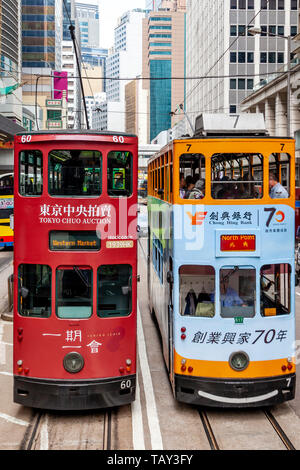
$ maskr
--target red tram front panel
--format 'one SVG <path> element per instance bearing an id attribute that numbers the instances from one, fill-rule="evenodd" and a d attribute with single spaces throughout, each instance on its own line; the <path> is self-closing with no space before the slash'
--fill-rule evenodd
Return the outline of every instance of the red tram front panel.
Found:
<path id="1" fill-rule="evenodd" d="M 15 383 L 14 398 L 16 402 L 31 406 L 61 409 L 81 409 L 116 405 L 132 401 L 135 393 L 136 355 L 137 255 L 136 225 L 137 203 L 137 137 L 124 135 L 64 134 L 35 133 L 15 136 L 15 221 L 14 290 L 14 371 Z M 68 190 L 73 186 L 78 168 L 83 175 L 79 191 Z M 71 178 L 67 179 L 65 168 L 71 160 Z M 73 162 L 82 159 L 81 168 Z M 67 384 L 72 384 L 68 394 Z M 124 187 L 130 185 L 130 192 Z"/>

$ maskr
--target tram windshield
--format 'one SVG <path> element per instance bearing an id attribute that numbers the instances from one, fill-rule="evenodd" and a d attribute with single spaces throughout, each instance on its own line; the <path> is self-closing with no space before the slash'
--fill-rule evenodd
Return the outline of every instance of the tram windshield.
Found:
<path id="1" fill-rule="evenodd" d="M 58 318 L 87 318 L 91 316 L 92 312 L 92 272 L 91 268 L 74 266 L 72 267 L 62 267 L 57 269 L 56 274 L 56 310 Z"/>
<path id="2" fill-rule="evenodd" d="M 211 159 L 212 171 L 212 197 L 215 199 L 258 199 L 263 197 L 263 158 L 262 154 L 228 153 L 213 154 Z"/>
<path id="3" fill-rule="evenodd" d="M 220 304 L 221 316 L 226 318 L 241 317 L 253 317 L 255 313 L 256 285 L 255 278 L 255 267 L 236 267 L 225 267 L 220 270 Z"/>
<path id="4" fill-rule="evenodd" d="M 131 313 L 132 307 L 132 267 L 129 265 L 104 265 L 99 267 L 98 272 L 98 316 L 104 317 L 127 316 Z"/>
<path id="5" fill-rule="evenodd" d="M 261 297 L 260 301 L 261 309 L 261 316 L 271 316 L 289 314 L 291 311 L 291 266 L 288 264 L 274 264 L 272 265 L 265 265 L 261 268 L 260 275 Z"/>
<path id="6" fill-rule="evenodd" d="M 215 313 L 214 297 L 215 287 L 215 269 L 211 266 L 202 266 L 186 265 L 180 267 L 179 271 L 180 285 L 180 311 L 181 315 L 204 317 L 213 317 Z"/>
<path id="7" fill-rule="evenodd" d="M 32 264 L 21 264 L 18 271 L 19 289 L 18 307 L 20 315 L 32 317 L 49 317 L 51 313 L 51 269 L 48 265 Z"/>
<path id="8" fill-rule="evenodd" d="M 102 181 L 101 172 L 101 153 L 97 151 L 72 149 L 73 150 L 52 150 L 49 154 L 49 194 L 59 196 L 97 196 L 101 194 L 101 185 Z"/>

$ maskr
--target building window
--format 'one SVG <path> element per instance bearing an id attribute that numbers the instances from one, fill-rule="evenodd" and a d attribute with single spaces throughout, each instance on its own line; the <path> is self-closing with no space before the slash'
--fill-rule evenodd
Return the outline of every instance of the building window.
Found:
<path id="1" fill-rule="evenodd" d="M 267 53 L 265 52 L 261 52 L 260 55 L 260 63 L 267 63 Z"/>
<path id="2" fill-rule="evenodd" d="M 238 52 L 238 62 L 241 63 L 245 63 L 246 61 L 246 53 L 244 52 Z"/>
<path id="3" fill-rule="evenodd" d="M 235 90 L 236 88 L 236 79 L 230 79 L 230 88 L 231 90 Z"/>
<path id="4" fill-rule="evenodd" d="M 254 80 L 252 79 L 247 79 L 247 90 L 253 90 L 254 84 Z"/>
<path id="5" fill-rule="evenodd" d="M 254 8 L 254 0 L 248 0 L 248 8 L 249 10 L 253 10 Z"/>
<path id="6" fill-rule="evenodd" d="M 231 25 L 230 28 L 230 36 L 237 36 L 237 26 L 235 25 Z"/>
<path id="7" fill-rule="evenodd" d="M 277 62 L 280 63 L 284 63 L 284 54 L 283 52 L 279 52 L 277 56 Z"/>
<path id="8" fill-rule="evenodd" d="M 249 63 L 253 63 L 254 61 L 254 52 L 247 52 L 247 62 Z"/>
<path id="9" fill-rule="evenodd" d="M 245 88 L 245 79 L 238 79 L 238 89 L 240 90 L 244 90 Z"/>
<path id="10" fill-rule="evenodd" d="M 245 36 L 246 28 L 246 26 L 244 25 L 238 25 L 238 35 L 241 36 Z"/>
<path id="11" fill-rule="evenodd" d="M 237 0 L 231 0 L 230 3 L 230 8 L 233 9 L 237 9 Z"/>
<path id="12" fill-rule="evenodd" d="M 236 105 L 230 105 L 229 109 L 229 113 L 231 114 L 235 114 L 237 109 Z"/>
<path id="13" fill-rule="evenodd" d="M 232 63 L 236 63 L 237 59 L 236 61 L 237 57 L 236 52 L 230 52 L 230 62 Z"/>
<path id="14" fill-rule="evenodd" d="M 285 6 L 284 4 L 284 0 L 278 0 L 278 10 L 284 10 Z"/>
<path id="15" fill-rule="evenodd" d="M 291 10 L 297 10 L 298 6 L 297 7 L 298 0 L 291 0 Z"/>
<path id="16" fill-rule="evenodd" d="M 274 52 L 269 52 L 268 55 L 268 62 L 271 63 L 276 63 L 276 53 Z"/>

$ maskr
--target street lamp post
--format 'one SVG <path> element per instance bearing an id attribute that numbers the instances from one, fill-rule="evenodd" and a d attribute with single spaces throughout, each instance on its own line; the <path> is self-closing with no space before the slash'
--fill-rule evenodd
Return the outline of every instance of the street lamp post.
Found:
<path id="1" fill-rule="evenodd" d="M 290 101 L 291 83 L 291 59 L 290 61 L 291 53 L 291 36 L 278 35 L 271 33 L 266 32 L 265 34 L 268 36 L 283 38 L 283 39 L 287 40 L 287 96 L 287 136 L 290 137 L 291 131 L 290 132 L 291 124 L 291 105 Z M 262 33 L 262 29 L 257 27 L 253 27 L 248 29 L 249 34 L 253 35 L 261 35 Z"/>

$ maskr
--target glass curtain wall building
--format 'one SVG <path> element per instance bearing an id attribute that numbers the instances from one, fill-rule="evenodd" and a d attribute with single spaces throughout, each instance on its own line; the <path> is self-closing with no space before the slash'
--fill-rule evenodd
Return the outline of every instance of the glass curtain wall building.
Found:
<path id="1" fill-rule="evenodd" d="M 56 0 L 22 0 L 22 61 L 23 67 L 44 67 L 43 63 L 49 64 L 54 70 L 57 61 L 56 57 L 57 33 L 56 26 L 59 14 Z"/>

